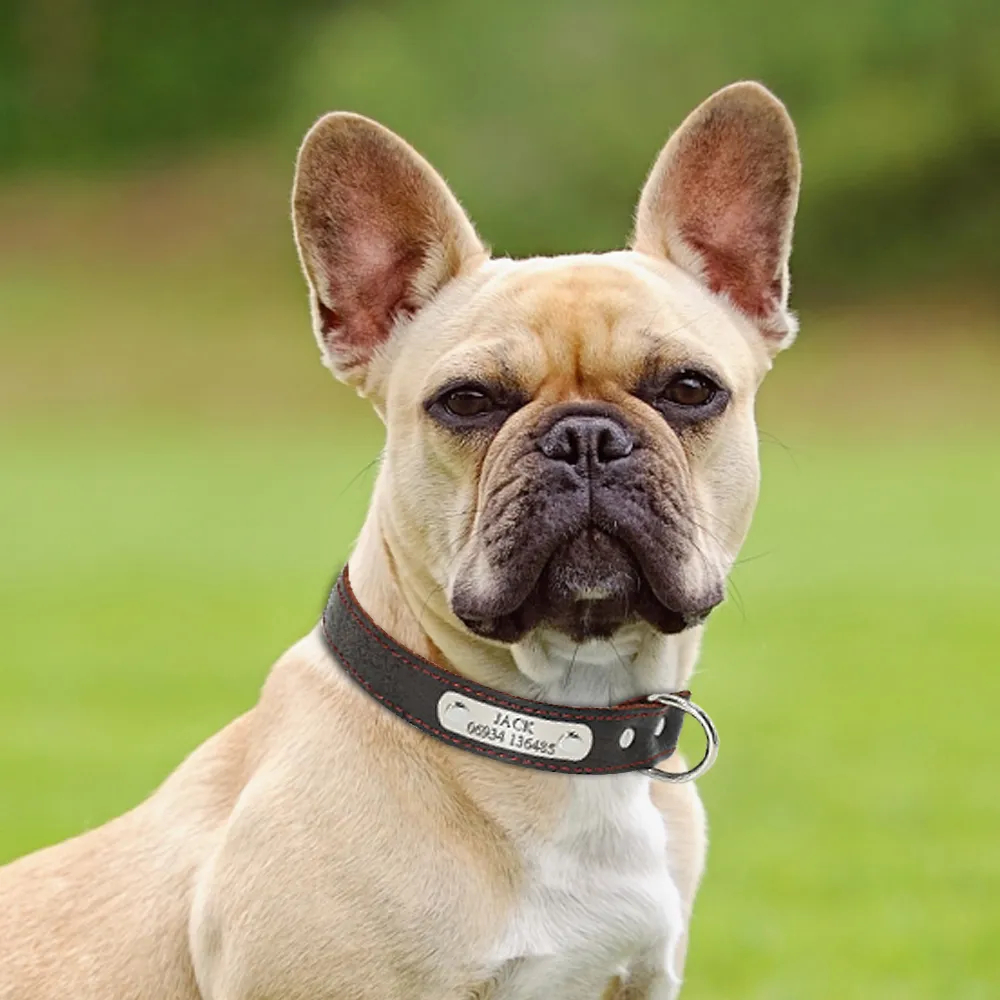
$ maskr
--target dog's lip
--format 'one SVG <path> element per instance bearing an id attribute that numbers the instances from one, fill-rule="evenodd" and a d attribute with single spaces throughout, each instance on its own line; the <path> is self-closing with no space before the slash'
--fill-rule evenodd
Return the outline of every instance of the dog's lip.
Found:
<path id="1" fill-rule="evenodd" d="M 591 528 L 596 529 L 615 539 L 626 551 L 634 562 L 643 583 L 664 610 L 681 616 L 707 614 L 721 601 L 721 595 L 687 595 L 668 574 L 656 571 L 654 555 L 658 547 L 646 532 L 627 523 L 614 520 L 606 509 L 598 507 L 593 510 Z"/>
<path id="2" fill-rule="evenodd" d="M 596 602 L 608 599 L 613 596 L 611 590 L 605 587 L 592 587 L 585 588 L 577 593 L 573 599 L 577 602 Z"/>
<path id="3" fill-rule="evenodd" d="M 685 612 L 681 615 L 685 625 L 685 629 L 693 628 L 704 624 L 721 601 L 719 601 L 704 610 Z"/>
<path id="4" fill-rule="evenodd" d="M 603 530 L 593 523 L 589 523 L 569 541 L 596 531 L 621 549 L 638 572 L 638 589 L 632 596 L 615 595 L 610 588 L 598 585 L 583 588 L 559 607 L 548 605 L 539 589 L 551 564 L 566 543 L 553 545 L 543 561 L 541 570 L 533 581 L 524 583 L 506 596 L 507 600 L 476 607 L 464 605 L 458 594 L 452 592 L 452 610 L 469 630 L 480 637 L 506 643 L 515 642 L 534 627 L 543 623 L 564 631 L 579 640 L 612 633 L 619 627 L 638 618 L 644 619 L 664 634 L 675 634 L 702 625 L 722 599 L 721 593 L 706 595 L 709 600 L 702 602 L 679 602 L 687 606 L 676 607 L 659 592 L 650 579 L 643 562 L 624 539 Z M 590 627 L 597 627 L 594 633 L 586 631 Z"/>
<path id="5" fill-rule="evenodd" d="M 534 590 L 527 599 L 511 611 L 488 615 L 463 614 L 456 611 L 456 615 L 468 630 L 481 638 L 505 644 L 516 642 L 538 625 L 544 624 L 558 628 L 569 625 L 542 614 L 534 615 L 528 614 L 534 595 Z M 636 617 L 644 618 L 664 635 L 674 635 L 704 625 L 715 606 L 692 612 L 678 612 L 661 604 L 650 589 L 649 596 L 661 613 L 651 616 L 636 609 L 629 616 L 614 620 L 613 626 L 601 631 L 610 634 Z M 591 625 L 603 600 L 584 600 L 573 602 L 582 613 L 574 617 L 576 622 Z M 597 637 L 598 633 L 585 632 L 579 634 L 570 626 L 566 632 L 578 641 Z"/>

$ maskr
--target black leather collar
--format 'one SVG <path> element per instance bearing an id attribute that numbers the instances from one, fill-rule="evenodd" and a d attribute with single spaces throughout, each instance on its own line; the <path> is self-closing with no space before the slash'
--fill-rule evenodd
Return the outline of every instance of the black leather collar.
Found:
<path id="1" fill-rule="evenodd" d="M 329 649 L 347 673 L 373 698 L 407 722 L 445 743 L 504 762 L 541 770 L 582 775 L 611 774 L 644 770 L 671 756 L 676 749 L 685 712 L 682 707 L 642 699 L 606 708 L 567 707 L 515 697 L 443 670 L 397 643 L 366 614 L 352 591 L 346 566 L 333 589 L 322 619 L 322 631 Z M 678 696 L 686 701 L 689 692 L 679 692 Z"/>

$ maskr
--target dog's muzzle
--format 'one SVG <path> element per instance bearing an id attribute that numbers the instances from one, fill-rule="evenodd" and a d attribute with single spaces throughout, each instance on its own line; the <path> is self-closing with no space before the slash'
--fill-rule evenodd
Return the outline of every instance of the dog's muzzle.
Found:
<path id="1" fill-rule="evenodd" d="M 585 403 L 557 406 L 518 465 L 520 493 L 511 499 L 509 484 L 488 498 L 480 515 L 480 562 L 492 567 L 488 578 L 459 571 L 452 592 L 452 609 L 468 628 L 483 637 L 512 642 L 543 622 L 578 641 L 609 636 L 631 619 L 643 618 L 663 633 L 673 634 L 701 623 L 724 596 L 720 581 L 692 592 L 684 584 L 687 561 L 697 553 L 693 518 L 686 512 L 682 468 L 669 469 L 662 455 L 657 455 L 613 406 Z"/>

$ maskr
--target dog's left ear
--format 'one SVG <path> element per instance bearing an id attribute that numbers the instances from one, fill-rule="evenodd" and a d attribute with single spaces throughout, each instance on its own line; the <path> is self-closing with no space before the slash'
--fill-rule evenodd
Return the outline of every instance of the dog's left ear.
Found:
<path id="1" fill-rule="evenodd" d="M 665 257 L 689 272 L 752 321 L 772 355 L 792 343 L 798 325 L 788 309 L 789 277 L 788 264 L 800 179 L 800 162 L 794 126 L 782 103 L 762 85 L 745 81 L 722 89 L 697 108 L 673 135 L 656 160 L 641 196 L 637 211 L 633 248 L 643 253 Z"/>

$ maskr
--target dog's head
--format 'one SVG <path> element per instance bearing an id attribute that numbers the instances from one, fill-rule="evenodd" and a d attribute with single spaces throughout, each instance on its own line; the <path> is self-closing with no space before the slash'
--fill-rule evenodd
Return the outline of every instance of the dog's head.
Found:
<path id="1" fill-rule="evenodd" d="M 748 527 L 759 484 L 753 398 L 774 354 L 792 340 L 795 324 L 787 309 L 789 252 L 799 181 L 799 162 L 793 125 L 780 102 L 759 84 L 743 83 L 721 90 L 689 117 L 661 151 L 640 198 L 631 251 L 515 261 L 492 260 L 442 178 L 404 141 L 371 120 L 348 114 L 328 114 L 311 129 L 299 154 L 293 216 L 301 258 L 309 282 L 315 331 L 327 366 L 370 398 L 387 424 L 387 448 L 377 496 L 381 529 L 393 560 L 429 588 L 440 588 L 463 626 L 486 639 L 513 643 L 541 624 L 579 640 L 610 635 L 630 621 L 670 634 L 698 624 L 723 597 L 725 578 Z"/>

